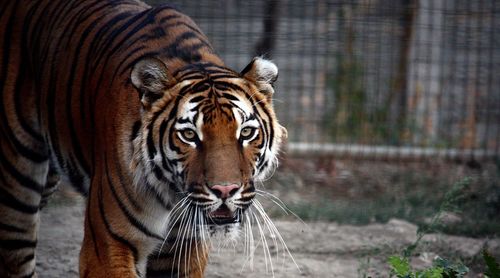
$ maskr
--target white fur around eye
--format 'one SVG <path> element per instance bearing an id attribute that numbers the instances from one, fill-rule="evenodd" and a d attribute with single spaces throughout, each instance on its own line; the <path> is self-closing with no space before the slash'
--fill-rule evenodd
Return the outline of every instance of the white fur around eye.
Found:
<path id="1" fill-rule="evenodd" d="M 239 140 L 241 136 L 241 132 L 246 128 L 248 127 L 253 128 L 255 129 L 254 133 L 252 137 L 243 141 L 243 146 L 247 146 L 249 142 L 250 142 L 255 139 L 259 132 L 259 123 L 257 120 L 253 119 L 245 122 L 241 124 L 240 128 L 237 131 L 236 138 Z"/>
<path id="2" fill-rule="evenodd" d="M 183 142 L 189 145 L 194 148 L 196 148 L 197 147 L 195 142 L 191 140 L 190 140 L 183 135 L 183 131 L 187 129 L 189 129 L 193 131 L 196 137 L 201 141 L 200 134 L 195 126 L 190 123 L 175 123 L 174 127 L 176 131 L 176 136 Z"/>

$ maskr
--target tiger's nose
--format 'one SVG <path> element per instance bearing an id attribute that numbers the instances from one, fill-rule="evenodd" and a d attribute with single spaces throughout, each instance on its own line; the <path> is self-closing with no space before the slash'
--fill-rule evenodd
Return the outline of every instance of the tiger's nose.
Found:
<path id="1" fill-rule="evenodd" d="M 216 196 L 222 199 L 226 199 L 232 196 L 236 193 L 240 186 L 236 184 L 231 184 L 229 185 L 215 185 L 211 187 L 212 190 Z"/>

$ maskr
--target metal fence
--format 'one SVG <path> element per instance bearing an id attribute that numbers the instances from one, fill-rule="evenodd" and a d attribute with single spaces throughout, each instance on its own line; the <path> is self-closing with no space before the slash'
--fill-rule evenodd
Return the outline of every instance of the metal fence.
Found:
<path id="1" fill-rule="evenodd" d="M 180 1 L 169 2 L 192 17 L 209 37 L 216 50 L 229 66 L 241 70 L 254 55 L 264 55 L 274 60 L 280 69 L 275 98 L 275 107 L 281 121 L 289 130 L 288 149 L 292 152 L 423 158 L 441 156 L 451 158 L 499 158 L 500 152 L 500 1 L 492 0 L 356 0 L 350 1 L 304 0 L 260 0 L 244 1 L 228 0 Z M 155 5 L 161 1 L 148 1 Z"/>

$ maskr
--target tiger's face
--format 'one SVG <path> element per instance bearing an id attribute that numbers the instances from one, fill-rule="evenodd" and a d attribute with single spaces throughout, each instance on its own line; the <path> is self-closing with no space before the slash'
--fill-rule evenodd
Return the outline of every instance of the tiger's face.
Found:
<path id="1" fill-rule="evenodd" d="M 133 69 L 131 79 L 133 83 L 141 92 L 144 109 L 142 133 L 135 141 L 136 163 L 140 170 L 139 180 L 174 201 L 177 206 L 190 206 L 196 212 L 191 216 L 200 225 L 210 226 L 212 230 L 221 230 L 228 231 L 228 226 L 238 226 L 248 207 L 251 206 L 255 195 L 255 183 L 262 180 L 271 173 L 277 163 L 277 155 L 282 139 L 286 134 L 285 129 L 277 122 L 272 106 L 271 96 L 274 92 L 272 85 L 278 75 L 277 67 L 271 62 L 257 57 L 239 74 L 225 68 L 212 65 L 205 66 L 202 70 L 180 70 L 175 76 L 171 76 L 163 63 L 155 59 L 147 59 L 140 62 Z"/>

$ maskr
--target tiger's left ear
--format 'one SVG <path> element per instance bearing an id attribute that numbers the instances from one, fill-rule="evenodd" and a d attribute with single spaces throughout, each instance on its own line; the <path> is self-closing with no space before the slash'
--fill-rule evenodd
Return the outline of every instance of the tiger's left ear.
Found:
<path id="1" fill-rule="evenodd" d="M 141 102 L 145 108 L 150 108 L 153 103 L 164 96 L 168 89 L 176 84 L 176 82 L 174 78 L 170 76 L 166 66 L 161 60 L 154 58 L 145 58 L 135 64 L 131 72 L 131 79 L 132 83 L 139 91 L 141 95 Z"/>
<path id="2" fill-rule="evenodd" d="M 277 80 L 278 74 L 278 69 L 276 65 L 272 62 L 268 60 L 258 57 L 256 57 L 243 70 L 240 74 L 246 79 L 254 82 L 262 93 L 268 94 L 269 98 L 274 92 L 273 83 Z"/>

